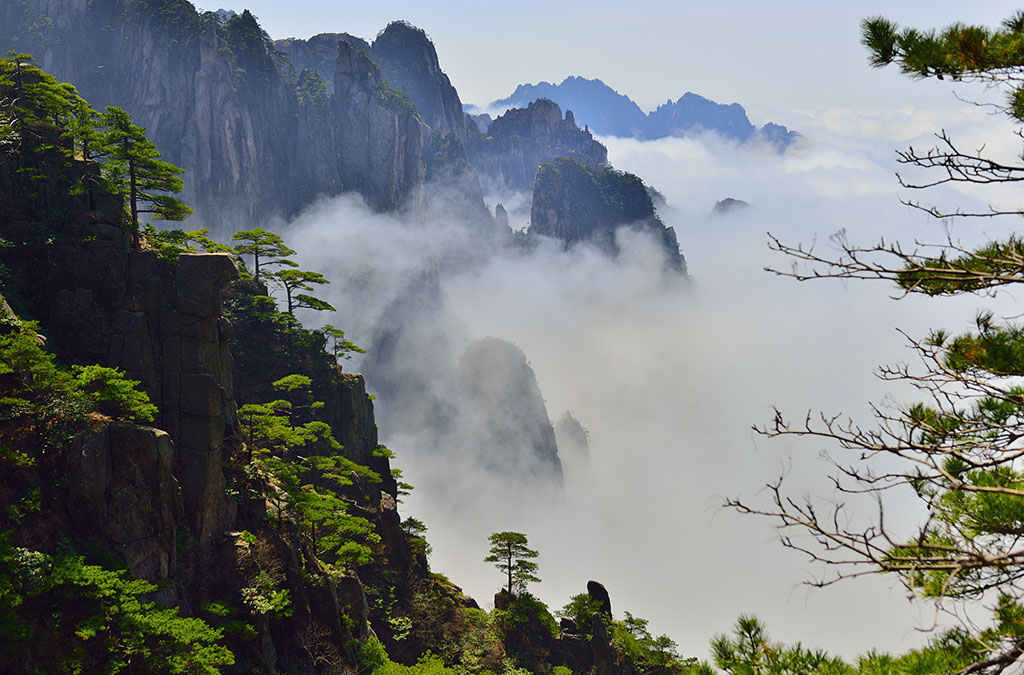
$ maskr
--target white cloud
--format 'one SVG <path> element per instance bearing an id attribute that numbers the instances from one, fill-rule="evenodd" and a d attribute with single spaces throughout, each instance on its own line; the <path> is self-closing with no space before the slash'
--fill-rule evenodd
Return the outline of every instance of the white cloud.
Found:
<path id="1" fill-rule="evenodd" d="M 868 401 L 911 396 L 909 392 L 872 376 L 875 366 L 911 358 L 897 326 L 919 336 L 931 327 L 966 328 L 981 300 L 890 299 L 886 285 L 830 282 L 803 284 L 762 271 L 764 266 L 786 267 L 787 261 L 767 250 L 765 232 L 830 250 L 829 234 L 843 228 L 855 242 L 870 243 L 880 237 L 942 241 L 944 229 L 896 200 L 893 149 L 921 136 L 929 111 L 897 111 L 888 115 L 832 110 L 804 114 L 807 143 L 791 155 L 754 152 L 709 137 L 648 142 L 606 138 L 613 165 L 637 173 L 667 196 L 670 206 L 662 216 L 676 229 L 694 279 L 687 284 L 661 275 L 652 243 L 634 236 L 622 237 L 623 254 L 615 264 L 590 250 L 542 246 L 529 255 L 491 254 L 472 230 L 447 217 L 417 224 L 371 213 L 350 196 L 323 201 L 292 224 L 288 237 L 304 263 L 333 279 L 330 298 L 342 316 L 329 320 L 366 347 L 389 302 L 403 295 L 416 274 L 437 269 L 446 300 L 448 353 L 436 357 L 428 344 L 408 352 L 435 384 L 424 396 L 447 396 L 443 360 L 457 358 L 467 341 L 492 334 L 521 346 L 535 371 L 553 420 L 569 409 L 592 434 L 590 474 L 574 473 L 564 502 L 494 493 L 481 477 L 422 453 L 422 430 L 390 427 L 386 401 L 382 401 L 381 431 L 411 483 L 419 485 L 402 509 L 429 525 L 434 565 L 486 605 L 502 581 L 483 560 L 490 531 L 524 531 L 541 554 L 540 595 L 556 610 L 593 577 L 608 586 L 615 611 L 629 610 L 677 641 L 684 654 L 705 657 L 710 636 L 728 630 L 739 613 L 757 613 L 777 637 L 850 655 L 871 648 L 900 651 L 925 640 L 914 628 L 930 622 L 930 609 L 907 603 L 894 579 L 877 578 L 812 592 L 800 584 L 814 573 L 802 558 L 778 546 L 771 523 L 718 509 L 724 495 L 761 499 L 761 485 L 786 471 L 799 492 L 828 490 L 818 446 L 759 437 L 749 427 L 769 420 L 774 404 L 798 416 L 809 408 L 846 412 L 868 421 Z M 971 113 L 953 120 L 971 138 L 998 138 L 1015 148 L 1015 138 Z M 969 244 L 1006 231 L 1002 224 L 953 225 L 952 233 Z M 525 224 L 529 205 L 522 195 L 490 195 L 488 201 L 509 205 L 514 226 Z M 745 199 L 752 207 L 717 219 L 708 216 L 715 201 L 727 196 Z M 928 196 L 976 207 L 974 199 L 949 190 Z M 911 523 L 918 513 L 907 504 L 895 517 Z M 1014 314 L 1011 301 L 996 306 Z"/>

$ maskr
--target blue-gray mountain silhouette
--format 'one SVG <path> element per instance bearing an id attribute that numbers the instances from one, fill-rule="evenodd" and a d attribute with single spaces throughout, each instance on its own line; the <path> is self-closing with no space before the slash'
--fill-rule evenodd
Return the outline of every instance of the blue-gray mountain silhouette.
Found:
<path id="1" fill-rule="evenodd" d="M 750 122 L 743 107 L 739 103 L 721 104 L 689 91 L 675 101 L 669 100 L 650 113 L 646 113 L 628 97 L 618 92 L 600 80 L 571 76 L 556 85 L 548 82 L 519 85 L 509 97 L 493 101 L 489 107 L 495 109 L 510 107 L 522 108 L 538 98 L 548 98 L 559 104 L 563 109 L 572 110 L 578 124 L 588 126 L 592 132 L 601 135 L 647 139 L 692 135 L 707 131 L 715 132 L 726 138 L 740 142 L 758 139 L 771 143 L 783 150 L 798 138 L 799 134 L 775 123 L 769 122 L 759 129 Z"/>

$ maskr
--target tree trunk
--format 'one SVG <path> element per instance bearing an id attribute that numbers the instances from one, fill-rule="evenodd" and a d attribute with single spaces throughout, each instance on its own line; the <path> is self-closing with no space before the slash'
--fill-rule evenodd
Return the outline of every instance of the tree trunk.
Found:
<path id="1" fill-rule="evenodd" d="M 139 235 L 140 224 L 138 218 L 137 192 L 136 169 L 134 160 L 129 159 L 129 166 L 130 188 L 130 199 L 132 236 L 132 246 L 133 250 L 139 250 L 140 246 Z"/>
<path id="2" fill-rule="evenodd" d="M 509 545 L 507 549 L 508 577 L 508 591 L 511 596 L 513 593 L 513 586 L 512 571 L 513 567 L 512 552 L 511 545 Z"/>

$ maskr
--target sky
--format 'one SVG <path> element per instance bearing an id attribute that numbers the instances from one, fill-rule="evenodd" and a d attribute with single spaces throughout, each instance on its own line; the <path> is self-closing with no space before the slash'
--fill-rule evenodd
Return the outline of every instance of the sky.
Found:
<path id="1" fill-rule="evenodd" d="M 871 72 L 859 42 L 858 21 L 879 14 L 906 25 L 941 27 L 957 20 L 994 25 L 1017 9 L 1016 3 L 1004 0 L 967 3 L 950 0 L 869 2 L 848 0 L 761 2 L 754 0 L 639 0 L 632 3 L 597 1 L 488 3 L 454 0 L 441 4 L 409 0 L 373 2 L 251 0 L 226 4 L 230 10 L 250 9 L 273 38 L 306 37 L 323 32 L 348 32 L 370 40 L 390 21 L 402 18 L 425 30 L 435 43 L 442 66 L 466 103 L 482 104 L 509 95 L 518 83 L 560 80 L 572 75 L 601 79 L 647 109 L 691 91 L 723 103 L 738 102 L 759 116 L 791 108 L 807 109 L 827 105 L 860 105 L 876 101 L 887 106 L 913 92 L 913 98 L 936 102 L 948 99 L 948 88 L 921 81 L 911 86 L 895 72 Z"/>
<path id="2" fill-rule="evenodd" d="M 873 376 L 876 366 L 913 359 L 897 326 L 918 337 L 937 326 L 964 331 L 982 300 L 891 299 L 892 289 L 879 284 L 799 283 L 762 271 L 789 264 L 766 249 L 766 232 L 828 249 L 829 235 L 844 229 L 855 242 L 870 243 L 881 237 L 941 241 L 943 227 L 899 203 L 894 148 L 929 144 L 932 133 L 944 127 L 967 147 L 986 147 L 1001 158 L 1020 151 L 1008 123 L 955 99 L 948 83 L 910 81 L 893 69 L 871 70 L 858 40 L 858 21 L 875 13 L 922 28 L 961 20 L 994 24 L 1016 9 L 1009 2 L 711 2 L 467 3 L 282 3 L 266 0 L 228 8 L 250 8 L 273 38 L 338 31 L 371 38 L 392 19 L 405 19 L 426 30 L 463 102 L 484 103 L 510 93 L 518 83 L 596 76 L 648 108 L 691 91 L 721 102 L 743 103 L 755 124 L 776 121 L 804 133 L 804 143 L 785 155 L 732 145 L 712 137 L 645 142 L 606 138 L 611 164 L 639 175 L 666 195 L 665 222 L 675 227 L 693 279 L 683 285 L 659 275 L 656 250 L 644 239 L 622 239 L 624 255 L 614 263 L 585 250 L 565 253 L 544 246 L 527 257 L 494 255 L 475 267 L 442 274 L 452 342 L 498 336 L 521 347 L 535 371 L 552 421 L 569 409 L 591 433 L 590 464 L 568 464 L 565 502 L 498 500 L 487 488 L 487 476 L 454 473 L 420 451 L 415 430 L 392 429 L 380 418 L 381 432 L 414 489 L 401 509 L 428 524 L 433 564 L 486 606 L 501 580 L 482 560 L 490 531 L 523 530 L 541 553 L 539 595 L 555 610 L 594 578 L 607 585 L 615 612 L 629 610 L 678 642 L 683 655 L 706 657 L 709 637 L 728 630 L 740 613 L 756 613 L 778 639 L 821 647 L 848 656 L 873 648 L 899 652 L 922 642 L 933 615 L 930 606 L 910 603 L 896 580 L 880 577 L 814 591 L 801 583 L 821 572 L 779 545 L 770 523 L 720 509 L 724 497 L 764 498 L 762 485 L 785 472 L 795 491 L 829 496 L 821 446 L 764 439 L 750 427 L 770 420 L 773 405 L 799 416 L 810 407 L 869 418 L 868 401 L 904 401 L 910 393 Z M 465 246 L 462 230 L 441 214 L 422 226 L 371 213 L 350 195 L 322 200 L 287 225 L 289 244 L 300 252 L 300 263 L 333 279 L 328 294 L 350 339 L 365 346 L 373 339 L 373 320 L 427 264 L 422 251 Z M 1013 191 L 975 192 L 951 189 L 928 196 L 942 206 L 1017 206 Z M 529 197 L 493 192 L 484 201 L 507 205 L 513 226 L 528 223 Z M 1006 224 L 953 225 L 952 235 L 970 244 L 1001 235 Z M 725 197 L 741 198 L 754 206 L 722 220 L 708 217 L 714 202 Z M 908 527 L 918 515 L 910 503 L 898 503 L 892 516 Z M 965 85 L 955 88 L 965 98 L 984 99 L 994 93 Z M 992 305 L 1000 317 L 1017 313 L 1011 296 Z M 381 283 L 346 284 L 353 269 Z"/>

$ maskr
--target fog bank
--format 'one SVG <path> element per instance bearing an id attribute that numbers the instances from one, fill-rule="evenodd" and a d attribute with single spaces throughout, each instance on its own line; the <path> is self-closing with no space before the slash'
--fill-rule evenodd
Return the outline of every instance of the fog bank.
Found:
<path id="1" fill-rule="evenodd" d="M 492 335 L 521 347 L 534 371 L 552 422 L 569 410 L 590 433 L 590 464 L 563 455 L 567 479 L 565 497 L 524 487 L 498 492 L 468 457 L 501 451 L 461 436 L 457 453 L 441 458 L 420 426 L 391 424 L 402 416 L 378 400 L 381 439 L 393 449 L 406 480 L 417 486 L 401 510 L 428 525 L 433 569 L 445 573 L 486 607 L 503 580 L 483 559 L 491 531 L 521 530 L 540 553 L 538 594 L 555 611 L 594 578 L 607 586 L 616 615 L 627 609 L 679 643 L 681 653 L 704 658 L 711 635 L 728 630 L 740 612 L 758 614 L 776 637 L 849 655 L 869 649 L 902 650 L 924 641 L 914 628 L 930 623 L 930 607 L 911 604 L 894 578 L 867 579 L 813 591 L 800 583 L 817 573 L 800 556 L 780 548 L 771 523 L 721 510 L 725 495 L 765 501 L 762 485 L 786 471 L 793 493 L 829 494 L 819 445 L 760 438 L 750 426 L 771 421 L 773 405 L 799 418 L 809 408 L 848 413 L 867 423 L 869 401 L 910 400 L 911 392 L 873 377 L 877 365 L 914 359 L 896 326 L 917 337 L 934 327 L 965 330 L 981 301 L 976 298 L 891 300 L 893 289 L 882 284 L 829 282 L 801 283 L 763 271 L 765 265 L 785 270 L 790 263 L 766 247 L 766 233 L 831 250 L 829 235 L 842 229 L 858 244 L 884 237 L 942 242 L 943 226 L 898 202 L 893 148 L 926 143 L 931 130 L 914 111 L 900 113 L 903 126 L 881 113 L 854 111 L 852 119 L 882 122 L 844 125 L 842 113 L 801 113 L 804 146 L 786 155 L 722 143 L 713 137 L 645 142 L 605 138 L 613 166 L 636 173 L 667 196 L 661 218 L 676 229 L 692 279 L 663 274 L 654 242 L 622 231 L 620 258 L 614 262 L 591 250 L 541 245 L 529 254 L 493 252 L 472 229 L 436 212 L 425 225 L 370 213 L 351 196 L 322 201 L 291 224 L 287 237 L 306 267 L 325 273 L 334 282 L 324 294 L 339 310 L 337 317 L 302 317 L 341 325 L 356 344 L 369 345 L 389 306 L 429 277 L 439 283 L 444 314 L 404 352 L 417 368 L 417 394 L 434 401 L 454 394 L 444 373 L 472 341 Z M 1004 128 L 983 114 L 963 114 L 945 126 L 965 139 L 1009 143 Z M 969 243 L 998 235 L 1003 225 L 990 221 L 979 225 L 953 224 L 951 234 Z M 510 206 L 511 225 L 524 225 L 529 202 L 521 196 L 488 195 Z M 729 196 L 752 204 L 727 216 L 710 217 L 714 202 Z M 983 207 L 971 193 L 951 189 L 934 196 L 968 208 Z M 894 516 L 910 523 L 917 514 L 909 509 Z M 996 308 L 1013 314 L 1012 297 Z"/>

